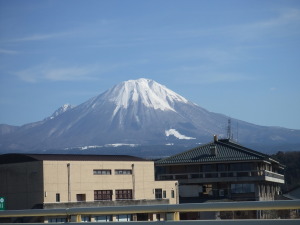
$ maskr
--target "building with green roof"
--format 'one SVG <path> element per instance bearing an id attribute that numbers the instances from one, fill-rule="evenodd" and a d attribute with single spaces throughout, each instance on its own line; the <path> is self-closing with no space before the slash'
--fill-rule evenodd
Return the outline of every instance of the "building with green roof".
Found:
<path id="1" fill-rule="evenodd" d="M 218 139 L 216 135 L 213 141 L 176 155 L 156 161 L 155 165 L 156 169 L 156 176 L 157 180 L 179 180 L 179 189 L 180 203 L 214 201 L 251 201 L 274 200 L 276 195 L 280 193 L 280 186 L 284 183 L 283 166 L 276 160 L 268 155 L 247 148 L 229 139 Z"/>

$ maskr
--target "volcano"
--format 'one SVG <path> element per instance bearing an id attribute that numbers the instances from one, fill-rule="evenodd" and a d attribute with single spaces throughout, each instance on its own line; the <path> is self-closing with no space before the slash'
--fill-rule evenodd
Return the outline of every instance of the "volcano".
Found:
<path id="1" fill-rule="evenodd" d="M 11 127 L 7 125 L 0 125 L 0 150 L 5 152 L 20 151 L 42 151 L 52 149 L 89 148 L 126 145 L 130 146 L 155 145 L 175 145 L 180 146 L 195 145 L 211 141 L 214 134 L 224 138 L 233 138 L 227 129 L 229 118 L 222 114 L 211 112 L 197 105 L 164 86 L 152 80 L 142 78 L 137 80 L 131 80 L 123 82 L 77 106 L 65 105 L 44 120 L 17 127 Z M 260 126 L 232 118 L 230 120 L 232 125 L 238 125 L 238 142 L 246 145 L 271 146 L 300 145 L 300 130 L 294 130 L 285 128 Z"/>

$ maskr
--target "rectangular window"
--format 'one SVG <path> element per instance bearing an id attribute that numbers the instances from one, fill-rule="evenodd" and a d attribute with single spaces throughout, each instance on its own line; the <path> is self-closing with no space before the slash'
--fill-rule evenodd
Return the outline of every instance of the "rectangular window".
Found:
<path id="1" fill-rule="evenodd" d="M 113 194 L 112 190 L 94 190 L 94 200 L 112 200 L 112 194 Z"/>
<path id="2" fill-rule="evenodd" d="M 86 201 L 86 194 L 77 194 L 76 197 L 77 201 Z"/>
<path id="3" fill-rule="evenodd" d="M 128 175 L 132 174 L 132 170 L 115 170 L 115 174 L 117 175 L 126 174 L 130 174 Z"/>
<path id="4" fill-rule="evenodd" d="M 122 222 L 127 221 L 132 221 L 132 215 L 128 214 L 129 215 L 117 215 L 116 219 L 118 220 L 116 221 L 124 221 Z"/>
<path id="5" fill-rule="evenodd" d="M 175 198 L 175 191 L 173 190 L 171 190 L 171 198 Z"/>
<path id="6" fill-rule="evenodd" d="M 229 170 L 230 168 L 230 171 L 249 171 L 253 169 L 253 164 L 251 163 L 235 163 L 228 165 L 230 166 Z"/>
<path id="7" fill-rule="evenodd" d="M 49 218 L 48 221 L 48 223 L 63 223 L 67 222 L 67 218 Z"/>
<path id="8" fill-rule="evenodd" d="M 116 198 L 117 200 L 126 199 L 132 199 L 132 190 L 128 189 L 129 190 L 116 190 Z"/>
<path id="9" fill-rule="evenodd" d="M 163 194 L 163 198 L 166 198 L 166 191 L 164 189 Z"/>
<path id="10" fill-rule="evenodd" d="M 223 172 L 227 170 L 227 165 L 225 164 L 218 164 L 217 167 L 218 167 L 218 171 Z"/>
<path id="11" fill-rule="evenodd" d="M 56 193 L 56 202 L 60 202 L 60 194 L 58 193 Z"/>
<path id="12" fill-rule="evenodd" d="M 158 199 L 162 199 L 162 189 L 155 189 L 155 198 Z"/>
<path id="13" fill-rule="evenodd" d="M 231 184 L 231 193 L 252 193 L 256 191 L 253 189 L 255 189 L 254 184 Z"/>
<path id="14" fill-rule="evenodd" d="M 202 165 L 202 171 L 205 172 L 213 172 L 217 171 L 217 167 L 216 164 L 206 164 Z"/>
<path id="15" fill-rule="evenodd" d="M 91 220 L 89 216 L 81 216 L 81 222 L 90 222 Z"/>
<path id="16" fill-rule="evenodd" d="M 112 216 L 110 215 L 103 215 L 101 216 L 95 216 L 95 222 L 108 222 L 112 221 Z"/>
<path id="17" fill-rule="evenodd" d="M 111 175 L 111 170 L 96 169 L 94 169 L 93 172 L 94 175 Z"/>

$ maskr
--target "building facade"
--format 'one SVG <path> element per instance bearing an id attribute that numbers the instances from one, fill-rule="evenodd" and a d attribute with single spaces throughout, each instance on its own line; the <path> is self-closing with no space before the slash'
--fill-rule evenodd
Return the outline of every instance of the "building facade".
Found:
<path id="1" fill-rule="evenodd" d="M 160 160 L 156 162 L 156 174 L 157 180 L 179 180 L 179 189 L 180 203 L 191 202 L 203 202 L 211 200 L 246 201 L 251 201 L 274 200 L 275 196 L 279 194 L 281 185 L 284 183 L 283 167 L 279 162 L 267 155 L 244 147 L 228 139 L 218 140 L 215 135 L 213 142 L 203 145 L 182 153 Z"/>
<path id="2" fill-rule="evenodd" d="M 154 174 L 154 162 L 131 156 L 97 155 L 84 155 L 18 154 L 6 154 L 0 156 L 0 193 L 6 200 L 6 209 L 58 208 L 83 207 L 113 206 L 155 204 L 174 204 L 178 203 L 178 188 L 177 181 L 155 181 Z M 83 221 L 122 220 L 138 220 L 137 216 L 142 220 L 146 220 L 147 215 L 108 215 L 108 217 L 90 217 L 82 218 Z M 70 218 L 45 218 L 50 222 L 58 222 L 67 220 Z"/>

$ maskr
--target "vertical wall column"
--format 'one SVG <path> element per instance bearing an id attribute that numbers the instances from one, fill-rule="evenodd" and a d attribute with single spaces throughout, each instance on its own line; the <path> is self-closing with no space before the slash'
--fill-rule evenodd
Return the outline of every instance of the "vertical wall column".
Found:
<path id="1" fill-rule="evenodd" d="M 135 175 L 134 164 L 131 165 L 132 169 L 132 198 L 134 201 L 135 197 Z"/>
<path id="2" fill-rule="evenodd" d="M 68 182 L 68 202 L 71 202 L 71 180 L 70 167 L 70 163 L 67 164 L 67 168 Z"/>
<path id="3" fill-rule="evenodd" d="M 180 216 L 179 212 L 173 212 L 171 213 L 167 213 L 167 221 L 179 221 L 180 220 Z"/>

